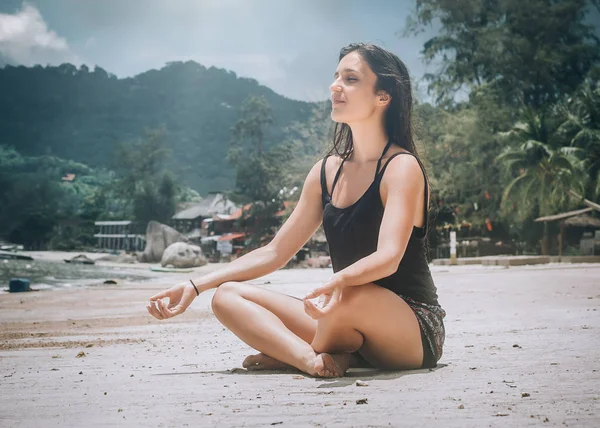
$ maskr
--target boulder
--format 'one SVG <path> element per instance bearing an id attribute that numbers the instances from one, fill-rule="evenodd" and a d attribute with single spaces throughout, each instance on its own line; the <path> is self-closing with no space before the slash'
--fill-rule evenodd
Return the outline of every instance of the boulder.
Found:
<path id="1" fill-rule="evenodd" d="M 155 263 L 161 261 L 165 249 L 175 242 L 188 242 L 187 238 L 176 230 L 168 226 L 155 221 L 150 221 L 147 226 L 146 233 L 146 246 L 140 258 L 140 262 Z"/>
<path id="2" fill-rule="evenodd" d="M 201 248 L 197 246 L 181 242 L 177 242 L 170 245 L 164 252 L 162 256 L 161 263 L 163 267 L 171 265 L 176 268 L 188 268 L 206 265 L 207 261 L 202 252 Z"/>

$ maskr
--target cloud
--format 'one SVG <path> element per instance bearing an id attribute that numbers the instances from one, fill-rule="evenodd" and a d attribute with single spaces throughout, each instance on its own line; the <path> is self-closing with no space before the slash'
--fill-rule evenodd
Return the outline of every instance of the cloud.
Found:
<path id="1" fill-rule="evenodd" d="M 50 30 L 37 8 L 28 4 L 24 4 L 21 10 L 13 14 L 0 14 L 0 65 L 9 64 L 31 66 L 37 64 L 57 64 L 68 62 L 79 65 L 81 62 L 71 50 L 66 40 Z"/>

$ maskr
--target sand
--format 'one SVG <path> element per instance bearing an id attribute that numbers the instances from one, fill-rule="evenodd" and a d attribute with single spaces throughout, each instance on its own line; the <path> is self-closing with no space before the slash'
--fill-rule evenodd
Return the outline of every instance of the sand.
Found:
<path id="1" fill-rule="evenodd" d="M 158 321 L 146 314 L 145 303 L 151 295 L 187 277 L 187 274 L 164 274 L 146 282 L 89 288 L 0 295 L 0 427 L 150 426 L 163 427 L 200 426 L 427 426 L 462 427 L 505 426 L 600 426 L 600 264 L 512 268 L 450 267 L 433 271 L 442 303 L 448 313 L 445 353 L 437 369 L 396 372 L 353 370 L 344 378 L 332 380 L 314 379 L 295 372 L 247 372 L 240 369 L 243 358 L 253 351 L 220 325 L 210 311 L 211 291 L 201 295 L 185 314 L 167 321 Z M 282 270 L 252 283 L 298 296 L 329 277 L 329 269 Z"/>

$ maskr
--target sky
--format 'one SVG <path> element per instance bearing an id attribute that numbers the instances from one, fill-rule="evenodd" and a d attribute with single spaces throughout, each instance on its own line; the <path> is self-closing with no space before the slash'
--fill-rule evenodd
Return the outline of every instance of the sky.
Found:
<path id="1" fill-rule="evenodd" d="M 77 65 L 99 66 L 121 78 L 132 76 L 151 69 L 161 69 L 167 62 L 193 60 L 207 67 L 214 66 L 234 71 L 238 76 L 249 77 L 287 97 L 307 101 L 317 101 L 327 99 L 340 48 L 356 41 L 375 43 L 394 52 L 406 63 L 414 83 L 417 97 L 430 102 L 422 76 L 426 71 L 436 72 L 435 65 L 426 66 L 420 53 L 425 42 L 437 33 L 437 28 L 429 28 L 417 36 L 401 37 L 406 19 L 413 11 L 416 0 L 233 0 L 26 0 L 0 0 L 0 65 L 56 65 L 67 62 Z M 600 23 L 600 15 L 594 11 L 593 22 Z"/>
<path id="2" fill-rule="evenodd" d="M 406 63 L 414 81 L 418 83 L 427 69 L 420 56 L 423 43 L 435 33 L 433 29 L 407 39 L 401 35 L 406 19 L 414 6 L 414 0 L 257 0 L 32 0 L 0 0 L 0 65 L 55 65 L 68 62 L 78 65 L 85 64 L 92 68 L 97 65 L 120 77 L 129 77 L 150 69 L 160 69 L 166 62 L 193 60 L 202 64 L 232 70 L 239 76 L 254 78 L 260 83 L 289 98 L 310 101 L 327 99 L 340 48 L 356 41 L 376 43 L 394 52 Z M 425 85 L 419 84 L 418 93 L 425 92 Z"/>

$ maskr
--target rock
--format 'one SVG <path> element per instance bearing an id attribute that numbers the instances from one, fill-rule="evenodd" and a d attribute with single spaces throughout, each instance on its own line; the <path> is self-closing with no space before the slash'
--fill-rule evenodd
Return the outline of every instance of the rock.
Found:
<path id="1" fill-rule="evenodd" d="M 188 268 L 206 265 L 207 260 L 204 256 L 200 247 L 182 242 L 177 242 L 168 246 L 162 255 L 161 264 L 164 267 L 168 265 L 171 265 L 176 268 Z"/>
<path id="2" fill-rule="evenodd" d="M 144 251 L 140 258 L 140 262 L 155 263 L 161 261 L 164 251 L 172 244 L 178 242 L 188 242 L 188 239 L 183 235 L 174 229 L 166 225 L 154 221 L 150 221 L 147 226 L 146 233 L 146 246 Z"/>
<path id="3" fill-rule="evenodd" d="M 367 382 L 360 380 L 356 380 L 355 385 L 358 386 L 368 386 L 369 384 Z"/>
<path id="4" fill-rule="evenodd" d="M 367 398 L 364 398 L 356 400 L 356 404 L 359 405 L 364 404 L 368 404 L 368 402 Z"/>
<path id="5" fill-rule="evenodd" d="M 65 259 L 63 260 L 67 263 L 78 264 L 83 264 L 90 265 L 95 264 L 95 261 L 84 254 L 80 254 L 70 259 Z"/>

